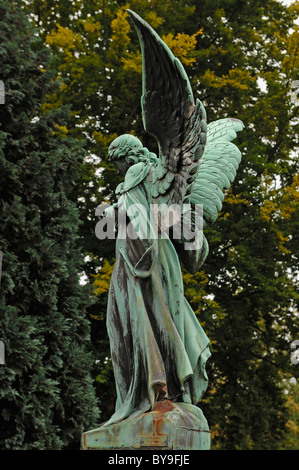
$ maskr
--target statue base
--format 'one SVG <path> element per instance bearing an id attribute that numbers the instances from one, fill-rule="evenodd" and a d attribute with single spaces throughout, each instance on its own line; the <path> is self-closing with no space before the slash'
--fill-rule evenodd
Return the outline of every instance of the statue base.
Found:
<path id="1" fill-rule="evenodd" d="M 156 404 L 153 410 L 111 425 L 97 428 L 83 433 L 81 447 L 82 450 L 210 450 L 210 435 L 207 422 L 201 410 L 196 406 L 183 403 L 175 403 L 168 400 L 162 400 Z"/>

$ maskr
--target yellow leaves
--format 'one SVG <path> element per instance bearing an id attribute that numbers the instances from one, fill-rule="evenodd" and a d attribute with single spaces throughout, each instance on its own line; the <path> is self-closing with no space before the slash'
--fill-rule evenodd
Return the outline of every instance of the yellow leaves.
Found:
<path id="1" fill-rule="evenodd" d="M 126 10 L 127 6 L 123 6 L 117 13 L 115 19 L 111 22 L 112 32 L 112 42 L 110 50 L 111 55 L 111 59 L 115 58 L 123 63 L 124 70 L 125 72 L 141 74 L 142 68 L 142 59 L 141 54 L 139 51 L 135 54 L 131 53 L 128 57 L 127 51 L 127 47 L 130 41 L 129 35 L 128 34 L 130 30 L 130 24 L 128 20 L 129 15 Z"/>
<path id="2" fill-rule="evenodd" d="M 297 19 L 299 15 L 299 1 L 297 0 L 293 0 L 289 6 L 288 5 L 289 10 L 293 12 L 294 13 L 295 13 Z"/>
<path id="3" fill-rule="evenodd" d="M 129 39 L 128 34 L 130 30 L 130 25 L 127 19 L 129 15 L 127 11 L 126 12 L 126 7 L 124 6 L 117 12 L 116 17 L 111 23 L 112 31 L 112 39 L 117 41 L 122 39 L 125 38 L 125 42 L 129 42 Z"/>
<path id="4" fill-rule="evenodd" d="M 249 202 L 246 198 L 242 197 L 242 193 L 240 193 L 236 195 L 233 194 L 231 189 L 230 189 L 225 196 L 225 202 L 231 205 L 246 204 L 246 205 L 250 204 L 250 200 Z M 224 220 L 228 218 L 230 215 L 230 213 L 229 212 L 225 212 L 222 216 L 222 217 Z"/>
<path id="5" fill-rule="evenodd" d="M 166 36 L 162 36 L 163 41 L 166 43 L 173 53 L 184 65 L 188 66 L 193 64 L 197 60 L 189 54 L 195 49 L 197 40 L 196 37 L 200 34 L 202 34 L 202 30 L 199 31 L 193 35 L 182 34 L 180 33 L 175 36 L 170 33 Z M 135 54 L 131 53 L 129 58 L 122 57 L 122 61 L 124 65 L 124 70 L 128 72 L 132 72 L 141 73 L 142 69 L 142 57 L 140 51 Z"/>
<path id="6" fill-rule="evenodd" d="M 76 36 L 70 29 L 60 26 L 62 25 L 57 24 L 57 32 L 53 31 L 49 34 L 46 37 L 46 43 L 50 45 L 53 45 L 57 47 L 66 47 L 69 49 L 74 48 L 74 42 L 76 38 Z"/>
<path id="7" fill-rule="evenodd" d="M 247 90 L 249 86 L 250 81 L 256 80 L 250 74 L 247 70 L 243 70 L 236 68 L 230 70 L 228 75 L 216 76 L 214 72 L 209 69 L 206 70 L 205 74 L 201 77 L 202 82 L 208 86 L 215 88 L 231 87 L 240 90 Z"/>
<path id="8" fill-rule="evenodd" d="M 197 40 L 197 36 L 203 33 L 203 29 L 201 29 L 191 36 L 186 34 L 179 33 L 175 36 L 170 33 L 166 36 L 162 36 L 163 41 L 166 43 L 176 57 L 180 59 L 181 62 L 185 65 L 191 65 L 197 60 L 193 57 L 190 57 L 190 53 L 195 49 Z"/>
<path id="9" fill-rule="evenodd" d="M 73 57 L 73 51 L 77 49 L 81 42 L 81 37 L 79 34 L 75 34 L 71 29 L 64 27 L 57 23 L 57 31 L 53 31 L 46 36 L 46 43 L 56 48 L 65 54 L 67 60 Z"/>
<path id="10" fill-rule="evenodd" d="M 124 54 L 130 41 L 129 35 L 128 34 L 130 30 L 130 25 L 128 19 L 129 13 L 126 11 L 127 5 L 121 8 L 117 11 L 116 18 L 113 19 L 111 23 L 112 33 L 112 40 L 110 52 L 118 58 Z"/>
<path id="11" fill-rule="evenodd" d="M 276 31 L 274 31 L 274 35 L 276 39 L 278 52 L 284 50 L 284 57 L 282 60 L 282 66 L 287 76 L 289 76 L 297 70 L 299 65 L 299 28 L 298 24 L 294 24 L 292 31 L 286 36 L 280 34 Z M 297 1 L 290 5 L 289 9 L 294 13 L 294 20 L 296 16 L 298 19 L 299 9 L 299 2 Z"/>
<path id="12" fill-rule="evenodd" d="M 101 25 L 99 22 L 95 22 L 88 20 L 87 20 L 83 22 L 83 26 L 85 31 L 90 33 L 99 32 L 101 27 Z"/>
<path id="13" fill-rule="evenodd" d="M 272 213 L 276 211 L 277 209 L 277 205 L 274 201 L 268 200 L 267 199 L 264 203 L 264 205 L 260 207 L 260 210 L 261 218 L 266 221 L 270 221 Z"/>
<path id="14" fill-rule="evenodd" d="M 93 285 L 95 289 L 94 291 L 95 295 L 99 295 L 108 292 L 110 283 L 110 281 L 114 266 L 114 264 L 111 265 L 105 258 L 103 265 L 100 270 L 95 276 L 94 274 L 94 280 Z"/>
<path id="15" fill-rule="evenodd" d="M 290 219 L 292 215 L 295 211 L 295 208 L 287 204 L 282 204 L 280 208 L 280 214 L 283 219 Z"/>
<path id="16" fill-rule="evenodd" d="M 104 134 L 100 131 L 93 131 L 93 136 L 97 144 L 100 148 L 107 149 L 107 148 L 110 144 L 117 136 L 117 134 L 115 133 L 107 135 Z"/>
<path id="17" fill-rule="evenodd" d="M 231 190 L 229 190 L 225 197 L 225 202 L 232 205 L 243 204 L 250 204 L 250 200 L 249 202 L 246 198 L 242 197 L 242 193 L 240 193 L 236 195 L 233 194 Z"/>
<path id="18" fill-rule="evenodd" d="M 269 175 L 265 173 L 261 186 L 261 190 L 265 196 L 265 200 L 263 204 L 260 208 L 261 219 L 267 222 L 274 222 L 278 220 L 289 219 L 291 218 L 293 213 L 299 210 L 299 175 L 295 176 L 292 184 L 288 186 L 277 189 L 273 188 L 272 180 Z M 284 246 L 289 240 L 289 236 L 284 236 L 282 232 L 273 224 L 272 229 L 276 234 L 278 243 L 278 250 L 283 253 L 287 254 L 291 252 Z"/>
<path id="19" fill-rule="evenodd" d="M 288 432 L 286 436 L 286 449 L 298 449 L 299 441 L 299 383 L 297 382 L 295 383 L 290 383 L 287 385 L 286 402 L 287 409 L 289 418 L 286 425 Z"/>
<path id="20" fill-rule="evenodd" d="M 164 21 L 164 19 L 160 17 L 158 17 L 155 11 L 151 10 L 145 15 L 144 16 L 145 21 L 149 24 L 155 29 L 157 29 Z"/>
<path id="21" fill-rule="evenodd" d="M 202 312 L 209 311 L 219 319 L 224 317 L 225 313 L 221 308 L 220 304 L 214 299 L 214 296 L 207 294 L 206 289 L 209 281 L 208 274 L 203 270 L 202 270 L 194 274 L 191 274 L 183 269 L 183 279 L 185 290 L 185 295 L 187 299 L 191 305 L 196 315 L 200 315 Z M 202 325 L 205 325 L 201 315 L 201 319 L 200 320 Z M 211 345 L 213 342 L 211 339 Z"/>
<path id="22" fill-rule="evenodd" d="M 299 175 L 295 175 L 294 179 L 292 184 L 278 190 L 274 189 L 275 188 L 271 189 L 272 182 L 269 176 L 265 175 L 264 179 L 261 186 L 261 189 L 267 198 L 264 203 L 260 208 L 261 218 L 266 221 L 270 221 L 273 217 L 277 217 L 284 219 L 290 219 L 293 213 L 298 210 L 299 202 Z"/>
<path id="23" fill-rule="evenodd" d="M 217 443 L 217 438 L 221 437 L 222 434 L 221 427 L 219 424 L 215 424 L 214 426 L 211 426 L 210 430 L 212 446 L 212 450 L 219 450 L 220 448 L 218 441 Z M 213 395 L 217 394 L 217 389 L 213 388 L 215 389 L 210 390 L 208 394 Z"/>
<path id="24" fill-rule="evenodd" d="M 122 62 L 124 66 L 124 71 L 128 72 L 132 72 L 136 73 L 141 74 L 142 70 L 142 57 L 140 52 L 137 53 L 133 55 L 132 53 L 130 58 L 122 58 Z"/>
<path id="25" fill-rule="evenodd" d="M 299 64 L 299 33 L 298 28 L 297 26 L 293 33 L 288 36 L 287 40 L 286 49 L 287 47 L 287 52 L 282 62 L 283 67 L 286 71 L 288 75 L 296 70 L 298 70 Z"/>
<path id="26" fill-rule="evenodd" d="M 208 68 L 202 77 L 202 82 L 207 84 L 213 87 L 217 88 L 221 86 L 220 79 L 220 77 L 217 77 L 213 71 L 209 69 Z"/>
<path id="27" fill-rule="evenodd" d="M 58 131 L 54 131 L 53 130 L 52 135 L 59 135 L 61 137 L 66 138 L 69 131 L 68 130 L 66 126 L 61 126 L 57 124 L 56 126 L 57 130 Z"/>
<path id="28" fill-rule="evenodd" d="M 65 61 L 68 62 L 74 59 L 75 53 L 81 51 L 86 47 L 92 47 L 93 43 L 96 42 L 100 34 L 101 24 L 93 19 L 78 20 L 78 22 L 84 31 L 83 34 L 75 33 L 70 29 L 66 27 L 61 26 L 60 24 L 56 24 L 56 30 L 51 31 L 51 33 L 46 36 L 46 43 L 61 52 L 65 55 Z"/>
<path id="29" fill-rule="evenodd" d="M 91 275 L 94 279 L 93 283 L 93 287 L 95 296 L 100 296 L 103 294 L 104 299 L 109 290 L 111 276 L 114 268 L 114 264 L 111 264 L 105 259 L 101 268 L 99 272 L 95 275 Z M 98 314 L 90 314 L 90 317 L 95 320 L 102 321 L 106 318 L 105 317 L 106 308 L 105 306 L 101 312 L 101 308 Z"/>
<path id="30" fill-rule="evenodd" d="M 286 424 L 286 425 L 290 432 L 291 431 L 294 435 L 295 433 L 295 435 L 299 433 L 299 426 L 292 420 L 288 420 Z M 299 411 L 298 409 L 297 412 Z"/>
<path id="31" fill-rule="evenodd" d="M 291 395 L 291 397 L 289 394 L 288 406 L 292 413 L 297 414 L 299 417 L 299 404 L 295 399 L 295 397 Z M 298 431 L 299 431 L 298 427 L 297 430 Z"/>
<path id="32" fill-rule="evenodd" d="M 253 79 L 248 71 L 242 70 L 237 68 L 235 69 L 230 70 L 228 75 L 223 75 L 222 78 L 224 81 L 225 86 L 230 86 L 237 89 L 246 90 L 248 89 L 248 82 Z"/>
<path id="33" fill-rule="evenodd" d="M 288 254 L 289 254 L 292 252 L 285 247 L 285 243 L 289 241 L 289 237 L 287 236 L 283 236 L 282 232 L 280 230 L 276 229 L 275 230 L 278 241 L 278 250 L 283 253 Z"/>
<path id="34" fill-rule="evenodd" d="M 190 272 L 184 272 L 183 276 L 184 282 L 188 285 L 195 287 L 198 287 L 198 285 L 202 285 L 203 286 L 207 285 L 208 281 L 208 276 L 203 270 L 196 273 L 196 280 L 194 275 L 189 273 Z"/>
<path id="35" fill-rule="evenodd" d="M 283 202 L 286 201 L 293 201 L 295 206 L 294 211 L 297 207 L 298 209 L 299 199 L 299 174 L 296 174 L 294 178 L 293 183 L 285 188 L 285 192 L 283 198 Z"/>
<path id="36" fill-rule="evenodd" d="M 126 10 L 127 6 L 123 6 L 118 11 L 115 19 L 111 22 L 112 32 L 112 41 L 110 51 L 115 57 L 123 63 L 125 72 L 132 72 L 140 74 L 142 70 L 142 59 L 140 51 L 133 53 L 131 51 L 129 57 L 127 47 L 130 41 L 129 33 L 130 29 L 130 24 L 128 20 L 129 13 Z M 195 49 L 197 40 L 197 36 L 203 33 L 202 28 L 194 34 L 190 35 L 179 33 L 175 36 L 170 33 L 167 35 L 161 37 L 175 55 L 175 56 L 179 58 L 184 65 L 192 65 L 196 60 L 191 54 Z M 143 17 L 155 30 L 165 21 L 153 11 L 150 11 Z"/>

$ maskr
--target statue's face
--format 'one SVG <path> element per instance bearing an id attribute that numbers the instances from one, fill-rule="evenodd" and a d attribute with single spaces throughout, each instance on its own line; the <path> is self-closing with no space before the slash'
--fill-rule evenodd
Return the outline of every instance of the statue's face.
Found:
<path id="1" fill-rule="evenodd" d="M 130 165 L 125 159 L 120 159 L 122 160 L 116 160 L 113 162 L 117 168 L 120 174 L 124 176 L 126 173 Z"/>
<path id="2" fill-rule="evenodd" d="M 109 160 L 113 162 L 117 168 L 120 174 L 124 176 L 129 168 L 134 162 L 128 163 L 126 158 L 131 150 L 135 149 L 142 148 L 142 142 L 134 136 L 129 134 L 125 134 L 116 138 L 110 145 L 108 151 L 108 156 Z"/>

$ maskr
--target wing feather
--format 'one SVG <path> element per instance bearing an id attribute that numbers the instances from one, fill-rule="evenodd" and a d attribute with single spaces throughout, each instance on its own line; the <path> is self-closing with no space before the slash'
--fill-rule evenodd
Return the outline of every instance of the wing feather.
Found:
<path id="1" fill-rule="evenodd" d="M 144 129 L 155 138 L 159 147 L 159 177 L 153 194 L 163 195 L 163 202 L 176 203 L 182 204 L 186 191 L 194 173 L 194 166 L 203 154 L 207 134 L 206 115 L 205 110 L 199 99 L 195 101 L 188 77 L 181 63 L 157 34 L 141 17 L 134 12 L 128 10 L 137 32 L 141 46 L 143 66 L 142 96 L 141 100 Z"/>
<path id="2" fill-rule="evenodd" d="M 140 17 L 129 9 L 128 11 L 138 34 L 141 47 L 143 65 L 141 106 L 144 129 L 156 139 L 159 149 L 159 159 L 151 178 L 151 191 L 154 202 L 173 204 L 201 204 L 203 208 L 203 217 L 204 223 L 216 221 L 224 199 L 224 190 L 229 189 L 235 178 L 241 159 L 241 153 L 237 146 L 232 143 L 244 126 L 240 120 L 231 118 L 220 119 L 207 125 L 205 108 L 199 99 L 195 101 L 189 80 L 183 66 L 153 29 Z M 205 257 L 208 251 L 208 245 L 205 241 Z"/>
<path id="3" fill-rule="evenodd" d="M 237 137 L 237 132 L 241 131 L 244 127 L 243 123 L 238 119 L 224 118 L 209 124 L 207 131 L 207 143 L 205 148 L 191 193 L 187 195 L 184 202 L 195 204 L 201 204 L 203 207 L 203 217 L 205 222 L 215 222 L 222 207 L 222 203 L 224 199 L 223 189 L 229 189 L 236 176 L 237 170 L 241 161 L 241 153 L 237 146 L 231 142 Z"/>
<path id="4" fill-rule="evenodd" d="M 244 127 L 243 123 L 239 120 L 234 118 L 224 118 L 212 122 L 208 125 L 207 140 L 209 143 L 217 141 L 230 141 L 234 140 L 237 136 L 237 132 L 242 130 Z"/>

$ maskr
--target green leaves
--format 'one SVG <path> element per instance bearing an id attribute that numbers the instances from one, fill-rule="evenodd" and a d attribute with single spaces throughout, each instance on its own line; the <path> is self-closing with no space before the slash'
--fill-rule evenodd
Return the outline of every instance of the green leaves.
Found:
<path id="1" fill-rule="evenodd" d="M 88 374 L 93 362 L 89 354 L 89 324 L 86 317 L 86 308 L 89 303 L 88 295 L 79 283 L 78 273 L 81 269 L 83 258 L 77 246 L 79 219 L 74 186 L 83 157 L 82 146 L 67 133 L 69 113 L 65 106 L 43 113 L 40 108 L 51 85 L 49 75 L 40 69 L 44 58 L 44 50 L 38 51 L 31 27 L 17 1 L 1 3 L 0 29 L 1 41 L 0 50 L 4 59 L 1 63 L 1 71 L 7 93 L 5 104 L 0 106 L 0 144 L 1 168 L 0 191 L 0 248 L 3 253 L 0 305 L 0 333 L 6 349 L 6 363 L 0 370 L 1 379 L 0 396 L 0 445 L 2 449 L 44 450 L 48 449 L 79 448 L 80 436 L 84 428 L 94 425 L 98 412 L 92 380 Z"/>

